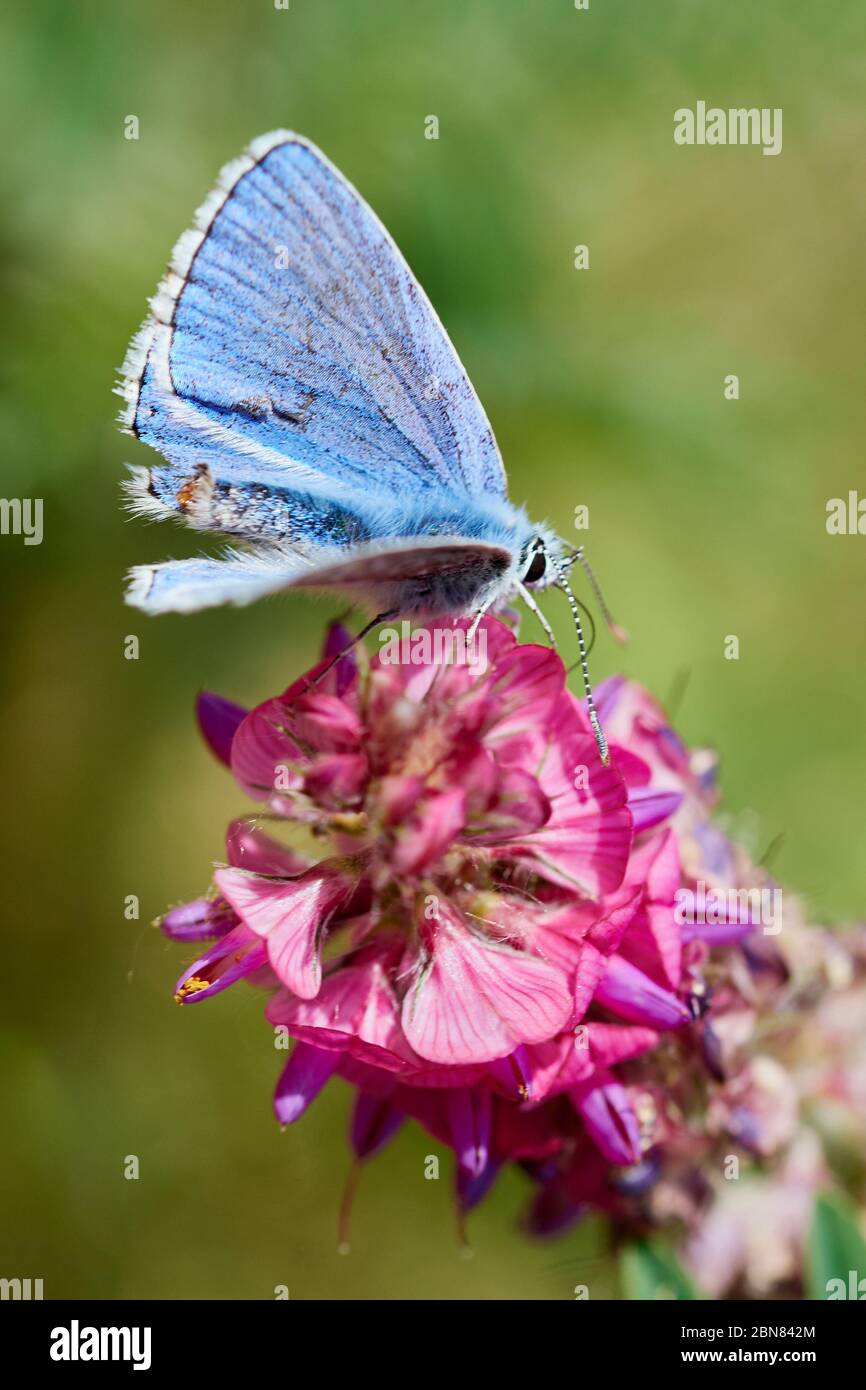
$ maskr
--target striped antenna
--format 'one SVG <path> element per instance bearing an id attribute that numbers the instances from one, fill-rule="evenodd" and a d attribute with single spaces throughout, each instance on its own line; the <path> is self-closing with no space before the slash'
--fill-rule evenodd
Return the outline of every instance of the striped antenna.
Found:
<path id="1" fill-rule="evenodd" d="M 597 742 L 603 765 L 610 765 L 610 756 L 607 741 L 603 732 L 593 696 L 588 667 L 586 645 L 580 617 L 579 606 L 567 579 L 564 566 L 557 566 L 559 581 L 558 585 L 566 595 L 570 606 L 577 634 L 579 651 L 579 660 L 589 719 Z"/>

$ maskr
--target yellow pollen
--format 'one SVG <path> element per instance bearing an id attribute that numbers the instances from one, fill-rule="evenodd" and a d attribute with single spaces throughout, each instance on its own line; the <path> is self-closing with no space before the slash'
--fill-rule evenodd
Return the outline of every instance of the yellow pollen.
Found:
<path id="1" fill-rule="evenodd" d="M 175 994 L 175 1002 L 182 1003 L 187 996 L 198 992 L 208 987 L 209 982 L 198 977 L 193 976 L 185 982 Z"/>

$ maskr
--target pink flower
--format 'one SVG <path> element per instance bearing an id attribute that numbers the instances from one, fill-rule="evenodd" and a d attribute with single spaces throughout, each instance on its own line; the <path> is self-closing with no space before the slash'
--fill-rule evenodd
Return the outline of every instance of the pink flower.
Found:
<path id="1" fill-rule="evenodd" d="M 240 785 L 286 827 L 310 831 L 326 852 L 315 864 L 279 857 L 279 847 L 261 837 L 242 845 L 235 828 L 227 865 L 214 875 L 220 921 L 234 920 L 231 967 L 222 968 L 225 948 L 218 943 L 181 978 L 181 999 L 200 998 L 265 962 L 284 988 L 268 1012 L 295 1036 L 370 1063 L 371 1048 L 380 1067 L 422 1074 L 442 1067 L 444 1084 L 456 1085 L 457 1068 L 489 1062 L 559 1034 L 576 1012 L 576 964 L 589 924 L 587 904 L 620 888 L 633 835 L 625 783 L 615 767 L 603 765 L 585 712 L 567 690 L 561 659 L 543 647 L 521 647 L 501 623 L 486 622 L 486 660 L 476 665 L 439 662 L 400 666 L 376 659 L 363 671 L 344 662 L 317 681 L 322 666 L 246 715 L 226 702 L 203 696 L 198 715 L 211 749 L 229 762 Z M 208 913 L 191 907 L 166 918 L 166 930 L 178 936 L 180 919 L 198 922 Z M 566 946 L 558 955 L 545 952 L 545 934 L 557 933 Z M 535 905 L 534 884 L 545 885 L 551 901 Z M 325 947 L 332 958 L 323 972 Z"/>
<path id="2" fill-rule="evenodd" d="M 231 824 L 210 895 L 170 910 L 162 927 L 175 941 L 210 943 L 177 982 L 180 1003 L 200 1002 L 241 979 L 268 990 L 267 1019 L 293 1043 L 273 1096 L 279 1123 L 294 1123 L 335 1075 L 355 1089 L 350 1141 L 359 1161 L 379 1151 L 408 1117 L 455 1153 L 457 1206 L 464 1212 L 486 1195 L 503 1167 L 517 1165 L 536 1188 L 526 1225 L 537 1234 L 561 1230 L 590 1206 L 614 1214 L 622 1230 L 675 1223 L 717 1264 L 729 1224 L 702 1227 L 721 1155 L 780 1162 L 799 1135 L 802 1086 L 753 1042 L 760 1017 L 772 1013 L 804 962 L 830 961 L 854 1008 L 863 986 L 826 945 L 810 954 L 786 899 L 784 943 L 760 933 L 757 918 L 735 905 L 705 922 L 697 911 L 705 890 L 765 889 L 773 883 L 710 819 L 717 799 L 714 756 L 686 748 L 649 694 L 618 676 L 602 685 L 597 698 L 612 757 L 603 765 L 584 707 L 567 689 L 560 657 L 540 646 L 520 646 L 503 623 L 485 621 L 486 656 L 476 664 L 453 664 L 433 641 L 412 646 L 420 662 L 326 660 L 344 647 L 347 635 L 332 631 L 323 663 L 251 712 L 213 695 L 200 697 L 197 716 L 206 741 L 261 811 Z M 813 1060 L 836 1102 L 863 1090 L 862 1059 L 851 1062 L 840 1046 Z"/>

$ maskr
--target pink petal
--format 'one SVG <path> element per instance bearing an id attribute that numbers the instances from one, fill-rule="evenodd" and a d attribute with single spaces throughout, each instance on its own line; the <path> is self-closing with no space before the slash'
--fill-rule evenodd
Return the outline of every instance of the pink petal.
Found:
<path id="1" fill-rule="evenodd" d="M 493 716 L 485 742 L 495 745 L 500 740 L 513 738 L 518 730 L 539 722 L 558 700 L 565 686 L 565 671 L 560 657 L 548 647 L 532 644 L 525 644 L 511 648 L 497 660 L 486 683 L 487 694 L 492 703 Z"/>
<path id="2" fill-rule="evenodd" d="M 571 1075 L 571 1085 L 592 1069 L 588 1048 L 577 1050 L 574 1033 L 568 1030 L 556 1038 L 525 1049 L 526 1059 L 525 1068 L 530 1099 L 534 1106 L 544 1100 L 557 1088 L 562 1075 L 568 1071 L 570 1060 L 576 1057 L 581 1065 L 580 1075 Z"/>
<path id="3" fill-rule="evenodd" d="M 267 834 L 257 826 L 251 824 L 249 818 L 241 818 L 231 823 L 226 834 L 226 853 L 228 862 L 231 866 L 264 875 L 284 877 L 298 876 L 311 866 L 310 861 Z"/>
<path id="4" fill-rule="evenodd" d="M 322 1048 L 349 1051 L 353 1057 L 389 1071 L 410 1072 L 423 1065 L 406 1043 L 401 1029 L 399 1007 L 391 982 L 393 952 L 387 942 L 377 941 L 329 968 L 317 997 L 298 998 L 284 992 L 271 1000 L 265 1013 L 273 1025 L 283 1024 L 292 1035 Z"/>
<path id="5" fill-rule="evenodd" d="M 334 753 L 320 756 L 312 764 L 304 780 L 304 790 L 318 805 L 333 809 L 355 806 L 361 801 L 368 777 L 368 766 L 366 758 L 362 754 L 352 753 Z"/>
<path id="6" fill-rule="evenodd" d="M 465 802 L 462 790 L 455 789 L 447 792 L 433 792 L 423 796 L 398 830 L 394 847 L 391 853 L 391 865 L 397 874 L 416 874 L 440 858 L 451 845 L 464 826 Z"/>
<path id="7" fill-rule="evenodd" d="M 286 799 L 280 793 L 300 789 L 309 758 L 288 732 L 291 712 L 280 699 L 272 699 L 254 709 L 240 724 L 232 742 L 231 759 L 232 770 L 241 787 L 254 799 L 272 802 L 277 799 L 283 807 Z"/>
<path id="8" fill-rule="evenodd" d="M 620 744 L 610 743 L 610 749 L 611 755 L 619 771 L 627 785 L 631 789 L 647 789 L 652 775 L 649 765 L 642 759 Z M 604 724 L 604 717 L 599 707 L 599 714 Z"/>
<path id="9" fill-rule="evenodd" d="M 297 741 L 318 752 L 355 752 L 360 746 L 363 734 L 363 726 L 359 716 L 350 704 L 334 695 L 316 689 L 300 696 L 292 705 L 292 732 Z"/>
<path id="10" fill-rule="evenodd" d="M 615 890 L 623 880 L 632 840 L 632 822 L 625 784 L 613 765 L 603 766 L 594 736 L 585 729 L 569 695 L 565 704 L 560 703 L 552 719 L 553 735 L 537 779 L 552 808 L 546 825 L 530 834 L 517 836 L 507 848 L 493 850 L 495 856 L 527 859 L 542 876 L 594 898 Z"/>
<path id="11" fill-rule="evenodd" d="M 640 911 L 622 941 L 619 952 L 663 987 L 675 990 L 679 985 L 681 974 L 682 929 L 676 917 L 674 902 L 681 875 L 680 863 L 675 834 L 670 830 L 653 838 L 632 855 L 627 874 L 627 881 L 644 878 L 644 900 Z"/>
<path id="12" fill-rule="evenodd" d="M 659 1034 L 651 1029 L 593 1022 L 565 1034 L 553 1044 L 546 1043 L 529 1050 L 532 1101 L 536 1102 L 569 1090 L 619 1062 L 625 1061 L 649 1051 L 659 1043 Z"/>
<path id="13" fill-rule="evenodd" d="M 377 803 L 383 823 L 388 826 L 399 824 L 407 818 L 422 796 L 425 789 L 424 779 L 416 775 L 396 775 L 384 776 L 377 786 Z"/>
<path id="14" fill-rule="evenodd" d="M 512 841 L 517 833 L 522 836 L 542 827 L 548 820 L 551 808 L 535 777 L 519 768 L 506 768 L 499 775 L 494 802 L 483 815 L 477 829 L 472 828 L 469 836 L 474 844 L 487 845 Z"/>
<path id="15" fill-rule="evenodd" d="M 335 909 L 350 896 L 356 881 L 346 874 L 337 872 L 326 862 L 294 879 L 269 879 L 235 869 L 217 870 L 214 881 L 245 924 L 266 942 L 269 962 L 281 981 L 303 999 L 317 995 L 321 982 L 321 935 Z"/>
<path id="16" fill-rule="evenodd" d="M 574 988 L 574 1018 L 577 1023 L 583 1018 L 607 969 L 608 958 L 588 941 L 582 950 L 577 969 Z"/>
<path id="17" fill-rule="evenodd" d="M 571 997 L 562 972 L 531 955 L 491 941 L 468 930 L 446 899 L 440 899 L 439 920 L 433 923 L 428 954 L 404 1000 L 402 1018 L 404 1033 L 417 1054 L 432 1061 L 451 1064 L 491 1061 L 514 1051 L 521 1043 L 539 1042 L 554 1035 L 565 1023 L 571 1011 Z"/>
<path id="18" fill-rule="evenodd" d="M 586 1025 L 590 1054 L 596 1067 L 606 1069 L 650 1051 L 658 1045 L 661 1037 L 657 1031 L 647 1027 L 593 1022 Z"/>
<path id="19" fill-rule="evenodd" d="M 580 1021 L 588 1009 L 600 982 L 604 978 L 610 957 L 617 949 L 633 919 L 641 900 L 641 891 L 633 892 L 624 887 L 616 896 L 614 900 L 605 906 L 604 915 L 598 918 L 587 931 L 577 966 L 574 983 L 574 1022 Z"/>

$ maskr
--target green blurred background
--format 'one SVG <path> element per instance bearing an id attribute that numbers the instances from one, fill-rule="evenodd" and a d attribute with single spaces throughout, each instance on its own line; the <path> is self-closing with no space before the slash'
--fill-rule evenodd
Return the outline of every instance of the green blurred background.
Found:
<path id="1" fill-rule="evenodd" d="M 691 677 L 678 717 L 685 736 L 721 749 L 726 812 L 757 854 L 784 833 L 776 868 L 824 921 L 858 914 L 866 903 L 861 807 L 866 770 L 863 712 L 865 538 L 826 535 L 825 502 L 865 484 L 863 458 L 866 195 L 863 167 L 866 13 L 859 0 L 593 1 L 587 13 L 559 0 L 294 0 L 281 12 L 271 0 L 20 2 L 2 19 L 4 158 L 2 194 L 4 495 L 45 498 L 44 544 L 2 536 L 4 923 L 0 1275 L 44 1278 L 46 1297 L 268 1297 L 283 1283 L 295 1298 L 569 1298 L 579 1280 L 598 1298 L 618 1293 L 598 1223 L 549 1245 L 532 1245 L 516 1229 L 526 1190 L 516 1177 L 504 1181 L 471 1223 L 475 1258 L 461 1259 L 453 1233 L 449 1180 L 423 1180 L 430 1139 L 409 1129 L 367 1171 L 355 1209 L 352 1254 L 336 1254 L 335 1217 L 344 1176 L 348 1092 L 336 1082 L 293 1131 L 280 1135 L 269 1110 L 279 1060 L 256 993 L 240 987 L 193 1011 L 174 1007 L 171 986 L 189 956 L 146 924 L 167 905 L 203 891 L 227 821 L 246 803 L 195 736 L 192 701 L 203 686 L 251 704 L 281 688 L 313 658 L 330 605 L 294 597 L 194 617 L 148 620 L 121 605 L 121 575 L 130 564 L 195 552 L 196 538 L 124 519 L 118 500 L 124 462 L 148 462 L 149 450 L 116 431 L 112 378 L 175 241 L 222 165 L 260 132 L 283 125 L 310 135 L 359 187 L 396 237 L 450 331 L 495 427 L 516 499 L 571 537 L 575 505 L 590 505 L 589 550 L 633 645 L 620 654 L 602 632 L 593 657 L 595 679 L 620 665 L 665 698 L 682 671 Z M 784 153 L 674 146 L 673 110 L 696 103 L 784 108 Z M 725 374 L 740 375 L 741 400 L 723 399 Z M 124 897 L 140 895 L 141 922 L 124 920 Z M 573 269 L 575 244 L 589 244 L 591 269 Z M 554 600 L 547 604 L 564 644 L 573 640 Z M 124 660 L 123 638 L 139 634 L 140 660 Z M 140 1157 L 140 1181 L 122 1177 L 127 1154 Z M 739 636 L 740 660 L 723 659 L 725 635 Z M 140 117 L 140 140 L 123 139 L 126 115 Z M 423 138 L 428 114 L 440 118 L 439 141 Z"/>

